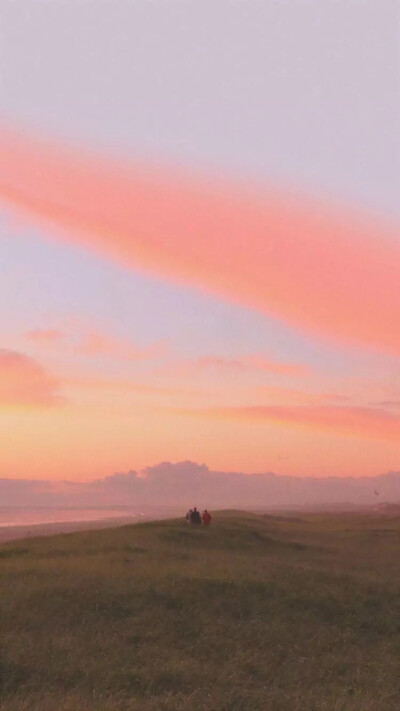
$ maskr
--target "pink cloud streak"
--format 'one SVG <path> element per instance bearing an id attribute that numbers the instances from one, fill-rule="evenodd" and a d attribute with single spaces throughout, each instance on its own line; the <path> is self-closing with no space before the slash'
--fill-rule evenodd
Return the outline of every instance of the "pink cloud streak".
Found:
<path id="1" fill-rule="evenodd" d="M 200 288 L 282 319 L 313 334 L 331 337 L 342 342 L 364 344 L 400 354 L 400 330 L 397 325 L 400 308 L 400 241 L 396 232 L 372 219 L 366 220 L 269 190 L 263 194 L 242 188 L 192 179 L 182 175 L 124 165 L 55 143 L 34 140 L 3 128 L 0 132 L 0 197 L 39 218 L 62 228 L 60 236 L 112 258 L 129 267 L 142 268 L 180 283 Z"/>
<path id="2" fill-rule="evenodd" d="M 139 361 L 159 358 L 165 355 L 167 348 L 165 342 L 157 342 L 145 347 L 136 346 L 126 339 L 110 336 L 94 329 L 92 329 L 85 335 L 76 348 L 76 352 L 81 355 L 94 356 L 106 356 L 129 361 Z"/>
<path id="3" fill-rule="evenodd" d="M 274 423 L 283 425 L 304 427 L 316 431 L 330 431 L 335 434 L 352 436 L 370 439 L 397 441 L 400 436 L 400 417 L 385 410 L 377 408 L 327 405 L 273 405 L 269 406 L 225 407 L 204 408 L 195 410 L 181 409 L 180 413 L 203 417 L 236 421 L 245 424 L 264 423 Z"/>
<path id="4" fill-rule="evenodd" d="M 28 331 L 25 335 L 27 339 L 38 344 L 47 346 L 62 341 L 64 336 L 62 331 L 58 329 L 33 329 L 35 330 Z"/>
<path id="5" fill-rule="evenodd" d="M 193 366 L 200 369 L 204 368 L 229 369 L 241 371 L 251 370 L 260 371 L 265 371 L 279 375 L 302 376 L 308 374 L 308 368 L 304 365 L 293 363 L 287 363 L 270 359 L 263 356 L 254 354 L 235 359 L 215 356 L 208 356 L 199 358 L 193 361 Z"/>
<path id="6" fill-rule="evenodd" d="M 35 329 L 24 333 L 26 339 L 43 348 L 58 346 L 77 355 L 92 357 L 104 356 L 127 361 L 139 361 L 163 358 L 169 349 L 165 340 L 152 343 L 147 346 L 137 346 L 129 339 L 112 335 L 92 327 L 88 329 L 78 328 L 74 334 L 69 331 L 51 328 L 45 329 Z"/>
<path id="7" fill-rule="evenodd" d="M 350 396 L 332 392 L 310 392 L 276 386 L 267 386 L 258 386 L 256 392 L 266 400 L 273 403 L 275 402 L 293 405 L 316 405 L 345 403 L 350 401 Z"/>
<path id="8" fill-rule="evenodd" d="M 53 377 L 34 359 L 24 354 L 5 349 L 0 349 L 0 406 L 28 405 L 41 406 L 47 406 L 56 404 L 61 401 L 58 392 L 59 382 Z"/>

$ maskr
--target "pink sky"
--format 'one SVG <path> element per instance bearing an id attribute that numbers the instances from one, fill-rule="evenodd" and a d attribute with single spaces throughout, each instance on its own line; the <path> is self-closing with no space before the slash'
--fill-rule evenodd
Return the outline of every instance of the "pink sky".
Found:
<path id="1" fill-rule="evenodd" d="M 177 7 L 167 19 L 162 10 L 125 10 L 136 23 L 130 42 L 116 49 L 117 74 L 109 61 L 106 27 L 118 34 L 128 22 L 120 7 L 112 17 L 99 7 L 97 31 L 91 34 L 91 11 L 82 12 L 82 45 L 75 47 L 82 64 L 74 84 L 64 73 L 71 45 L 65 40 L 77 17 L 64 7 L 50 19 L 35 7 L 29 26 L 9 9 L 6 16 L 10 37 L 25 36 L 22 50 L 10 42 L 5 75 L 5 107 L 0 127 L 1 270 L 0 427 L 6 434 L 0 454 L 0 477 L 87 480 L 164 461 L 195 460 L 222 471 L 268 471 L 295 476 L 371 476 L 400 467 L 400 385 L 398 379 L 400 351 L 400 229 L 395 195 L 396 107 L 393 97 L 397 67 L 389 11 L 368 3 L 358 9 L 342 2 L 329 9 L 317 9 L 320 36 L 315 34 L 315 13 L 294 3 L 265 3 L 265 8 L 234 8 L 227 24 L 219 10 L 204 9 L 204 18 L 213 19 L 208 49 L 213 61 L 208 68 L 201 50 L 205 41 L 197 11 Z M 197 85 L 187 74 L 182 60 L 190 51 L 178 29 L 180 12 L 190 35 Z M 171 21 L 170 34 L 157 42 L 152 30 Z M 103 85 L 91 64 L 89 48 L 102 65 Z M 248 47 L 237 64 L 234 47 Z M 225 26 L 224 39 L 217 42 L 219 21 Z M 271 31 L 269 56 L 262 54 Z M 380 77 L 371 80 L 370 61 Z M 27 60 L 33 51 L 38 61 L 33 65 Z M 382 40 L 375 47 L 373 28 Z"/>

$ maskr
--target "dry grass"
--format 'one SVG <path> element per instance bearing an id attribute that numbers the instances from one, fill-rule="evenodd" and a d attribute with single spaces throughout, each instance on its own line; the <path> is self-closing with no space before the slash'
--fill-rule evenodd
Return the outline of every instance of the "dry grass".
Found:
<path id="1" fill-rule="evenodd" d="M 194 529 L 176 521 L 149 523 L 110 530 L 64 535 L 3 545 L 0 549 L 1 634 L 2 638 L 0 711 L 206 711 L 396 711 L 400 708 L 400 520 L 357 516 L 309 516 L 297 521 L 230 512 L 218 514 L 211 528 Z"/>

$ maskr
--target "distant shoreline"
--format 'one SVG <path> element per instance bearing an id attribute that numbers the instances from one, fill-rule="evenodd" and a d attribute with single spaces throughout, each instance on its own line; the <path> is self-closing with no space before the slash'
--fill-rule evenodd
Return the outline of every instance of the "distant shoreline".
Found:
<path id="1" fill-rule="evenodd" d="M 103 518 L 91 520 L 56 522 L 4 526 L 0 526 L 0 543 L 16 540 L 20 540 L 37 537 L 45 537 L 53 535 L 89 530 L 98 530 L 108 528 L 114 528 L 122 526 L 135 524 L 150 519 L 147 517 L 137 517 L 124 515 L 113 518 Z"/>

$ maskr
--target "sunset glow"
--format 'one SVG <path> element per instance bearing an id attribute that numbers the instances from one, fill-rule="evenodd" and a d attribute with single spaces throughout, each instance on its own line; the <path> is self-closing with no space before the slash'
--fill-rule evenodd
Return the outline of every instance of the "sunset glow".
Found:
<path id="1" fill-rule="evenodd" d="M 287 46 L 288 59 L 271 49 L 270 66 L 288 63 L 280 76 L 289 100 L 281 112 L 259 92 L 250 99 L 266 119 L 241 131 L 239 123 L 221 154 L 202 137 L 208 123 L 219 112 L 210 109 L 222 89 L 189 110 L 190 83 L 182 76 L 193 134 L 185 142 L 178 109 L 168 125 L 168 112 L 177 96 L 168 96 L 153 75 L 153 55 L 143 48 L 143 85 L 135 80 L 150 102 L 159 94 L 164 111 L 145 113 L 146 101 L 136 104 L 126 125 L 116 109 L 114 117 L 107 100 L 125 103 L 125 84 L 93 110 L 81 85 L 67 87 L 63 111 L 44 101 L 43 116 L 37 112 L 35 91 L 20 111 L 9 88 L 9 102 L 0 121 L 1 276 L 0 423 L 2 435 L 0 477 L 86 481 L 167 461 L 204 462 L 217 471 L 266 472 L 296 476 L 372 476 L 400 467 L 400 327 L 400 232 L 397 208 L 390 208 L 379 191 L 385 180 L 378 172 L 380 146 L 373 150 L 374 122 L 365 129 L 365 166 L 352 159 L 349 147 L 361 130 L 379 100 L 364 108 L 368 95 L 357 67 L 360 95 L 339 95 L 340 112 L 326 108 L 327 136 L 316 131 L 323 121 L 297 98 L 297 59 Z M 224 125 L 214 127 L 221 147 L 228 122 L 247 120 L 246 101 L 224 108 Z M 39 97 L 40 77 L 55 61 L 62 74 L 62 62 L 53 45 L 44 49 L 33 83 Z M 309 70 L 301 76 L 304 92 L 324 85 L 310 53 L 310 64 L 317 76 L 309 87 Z M 341 87 L 344 81 L 330 55 L 324 61 Z M 261 64 L 243 67 L 245 87 Z M 389 118 L 383 113 L 374 119 L 388 137 Z M 300 110 L 301 136 L 289 117 Z M 338 158 L 326 151 L 337 134 Z M 93 51 L 100 53 L 104 37 L 93 38 Z M 77 125 L 67 110 L 76 100 Z M 351 70 L 353 58 L 349 38 L 347 62 Z M 36 69 L 24 64 L 27 80 Z M 298 147 L 285 153 L 285 140 Z M 272 71 L 266 84 L 278 81 Z M 83 64 L 89 61 L 81 46 Z"/>

